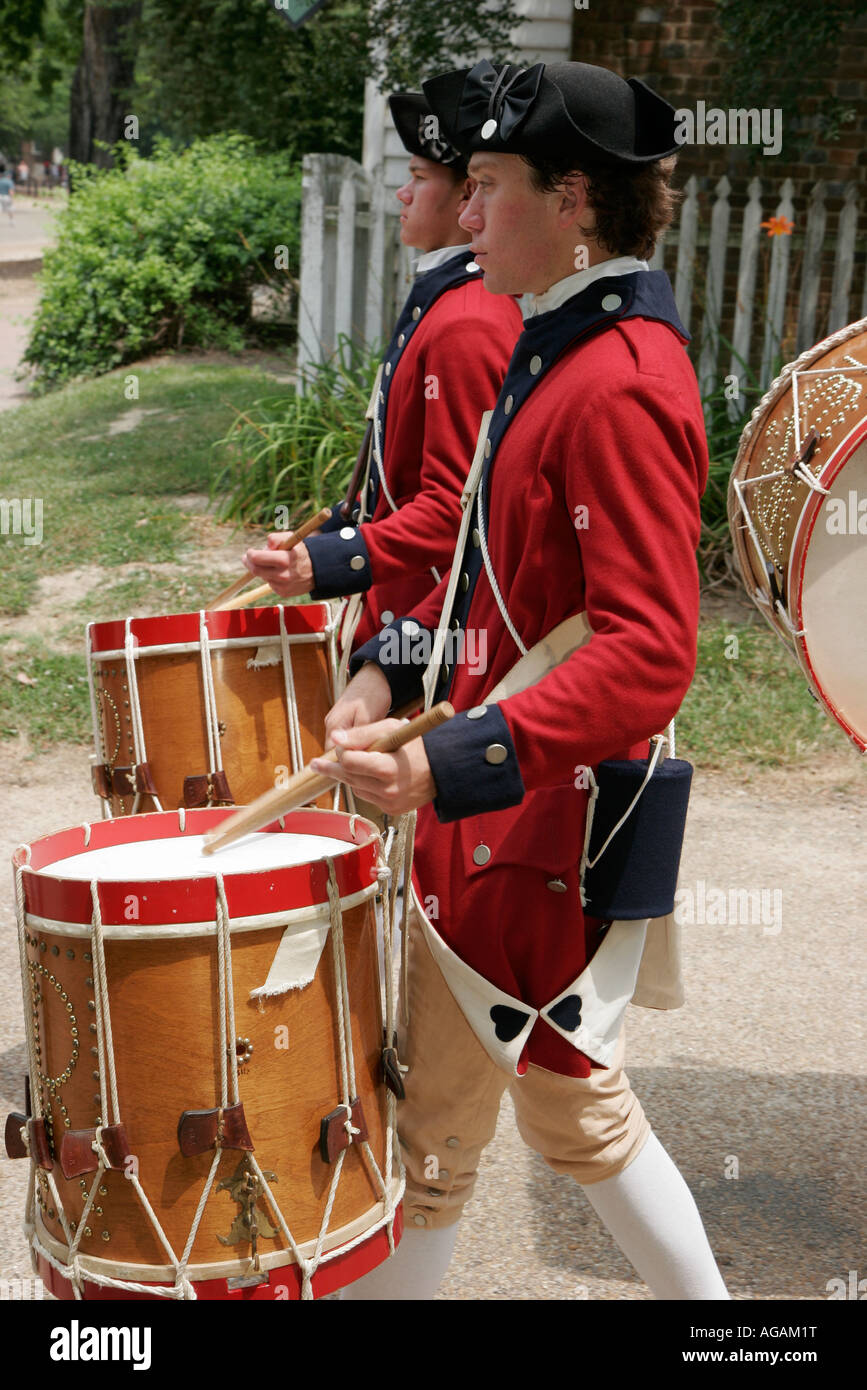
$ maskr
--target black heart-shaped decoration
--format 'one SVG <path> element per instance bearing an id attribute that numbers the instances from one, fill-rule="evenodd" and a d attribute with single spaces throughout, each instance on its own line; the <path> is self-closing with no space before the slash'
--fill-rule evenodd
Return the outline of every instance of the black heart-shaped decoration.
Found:
<path id="1" fill-rule="evenodd" d="M 582 1001 L 580 995 L 569 995 L 547 1010 L 548 1016 L 560 1027 L 566 1031 L 573 1031 L 581 1024 L 581 1015 Z"/>
<path id="2" fill-rule="evenodd" d="M 501 1041 L 507 1042 L 519 1035 L 531 1015 L 508 1006 L 496 1005 L 490 1008 L 490 1016 L 494 1024 L 496 1037 Z"/>

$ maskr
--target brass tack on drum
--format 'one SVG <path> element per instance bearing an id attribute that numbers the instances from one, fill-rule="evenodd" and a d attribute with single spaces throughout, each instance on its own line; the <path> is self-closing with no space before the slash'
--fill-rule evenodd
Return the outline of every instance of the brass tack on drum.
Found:
<path id="1" fill-rule="evenodd" d="M 95 1011 L 95 1003 L 93 1000 L 89 1000 L 87 1005 L 89 1011 Z"/>
<path id="2" fill-rule="evenodd" d="M 54 984 L 56 983 L 56 978 L 53 974 L 49 974 L 48 977 L 49 983 Z"/>
<path id="3" fill-rule="evenodd" d="M 66 952 L 67 959 L 73 960 L 75 956 L 75 951 L 69 948 Z"/>
<path id="4" fill-rule="evenodd" d="M 51 951 L 52 955 L 57 956 L 59 955 L 59 948 L 56 944 L 51 946 Z"/>
<path id="5" fill-rule="evenodd" d="M 97 1057 L 98 1055 L 98 1047 L 91 1047 L 90 1052 L 92 1056 Z"/>
<path id="6" fill-rule="evenodd" d="M 94 1034 L 98 1031 L 97 1030 L 95 1023 L 89 1023 L 89 1031 Z"/>
<path id="7" fill-rule="evenodd" d="M 92 1102 L 96 1105 L 101 1104 L 101 1096 L 98 1094 L 92 1096 Z"/>
<path id="8" fill-rule="evenodd" d="M 96 1214 L 104 1214 L 102 1206 L 96 1205 L 93 1209 Z"/>
<path id="9" fill-rule="evenodd" d="M 90 1227 L 86 1226 L 84 1230 L 84 1236 L 89 1238 L 92 1234 L 92 1231 Z"/>
<path id="10" fill-rule="evenodd" d="M 47 943 L 44 941 L 39 941 L 39 949 L 44 952 L 47 948 Z"/>
<path id="11" fill-rule="evenodd" d="M 83 955 L 83 959 L 87 962 L 92 962 L 92 955 L 86 951 Z"/>
<path id="12" fill-rule="evenodd" d="M 105 1185 L 101 1185 L 98 1189 L 98 1193 L 103 1196 L 107 1194 L 108 1190 Z"/>
<path id="13" fill-rule="evenodd" d="M 85 984 L 88 986 L 92 986 L 94 982 L 91 976 L 86 977 Z"/>

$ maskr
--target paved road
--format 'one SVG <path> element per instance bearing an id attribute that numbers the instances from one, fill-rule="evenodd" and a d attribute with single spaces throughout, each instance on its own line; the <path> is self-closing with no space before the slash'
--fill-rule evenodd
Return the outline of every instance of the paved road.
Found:
<path id="1" fill-rule="evenodd" d="M 65 204 L 65 195 L 57 193 L 36 199 L 16 194 L 12 222 L 0 212 L 0 411 L 11 408 L 28 397 L 27 386 L 15 377 L 29 335 L 30 323 L 40 292 L 34 275 L 40 267 L 43 253 L 53 242 L 56 216 Z"/>
<path id="2" fill-rule="evenodd" d="M 826 1299 L 828 1281 L 865 1268 L 867 1220 L 863 1150 L 867 1056 L 864 1038 L 863 934 L 857 904 L 864 901 L 863 835 L 849 761 L 840 777 L 825 770 L 755 776 L 750 784 L 700 777 L 693 795 L 680 885 L 710 904 L 713 890 L 767 889 L 765 922 L 686 925 L 688 1007 L 672 1015 L 631 1009 L 627 1060 L 631 1079 L 663 1143 L 677 1161 L 695 1194 L 728 1285 L 736 1299 Z M 439 1296 L 445 1299 L 644 1299 L 651 1297 L 572 1182 L 551 1173 L 518 1139 L 507 1100 L 496 1141 L 485 1156 L 477 1196 L 464 1219 L 455 1257 Z M 94 814 L 82 752 L 61 751 L 30 765 L 0 743 L 0 785 L 4 787 L 0 865 L 18 842 Z M 11 881 L 0 867 L 0 1106 L 20 1107 L 24 1051 Z M 27 1250 L 19 1229 L 26 1180 L 25 1163 L 0 1162 L 0 1278 L 29 1273 Z"/>

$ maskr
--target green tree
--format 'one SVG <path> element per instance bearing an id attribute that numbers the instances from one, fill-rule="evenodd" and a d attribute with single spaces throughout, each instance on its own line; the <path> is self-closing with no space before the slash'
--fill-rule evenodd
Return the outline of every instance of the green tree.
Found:
<path id="1" fill-rule="evenodd" d="M 122 118 L 127 112 L 139 116 L 142 153 L 148 153 L 160 133 L 181 144 L 222 131 L 238 130 L 252 137 L 259 146 L 298 154 L 311 149 L 359 155 L 362 137 L 364 80 L 373 75 L 385 88 L 416 86 L 424 75 L 464 61 L 478 49 L 507 58 L 509 33 L 519 20 L 511 0 L 493 11 L 471 0 L 328 0 L 303 26 L 293 30 L 266 0 L 104 0 L 99 6 L 80 0 L 0 0 L 0 71 L 25 82 L 32 99 L 18 106 L 17 132 L 28 127 L 55 84 L 72 82 L 72 150 L 84 163 L 108 160 L 95 141 L 112 144 L 123 135 Z M 135 80 L 130 99 L 123 98 L 135 52 Z M 0 139 L 3 131 L 3 112 L 13 105 L 7 94 L 6 104 L 0 96 Z"/>

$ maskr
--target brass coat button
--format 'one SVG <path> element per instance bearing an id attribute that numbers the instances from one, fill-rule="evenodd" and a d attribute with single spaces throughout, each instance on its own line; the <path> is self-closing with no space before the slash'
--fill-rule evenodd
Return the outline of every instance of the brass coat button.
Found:
<path id="1" fill-rule="evenodd" d="M 488 863 L 491 857 L 491 851 L 488 846 L 480 843 L 473 851 L 472 859 L 477 866 L 482 866 Z"/>
<path id="2" fill-rule="evenodd" d="M 485 757 L 486 762 L 493 765 L 498 765 L 503 763 L 506 759 L 508 755 L 508 751 L 506 747 L 499 743 L 493 743 L 486 748 Z"/>

